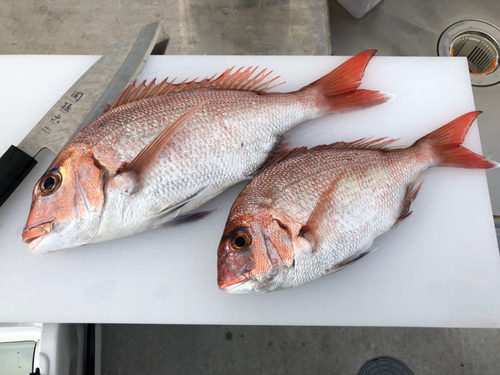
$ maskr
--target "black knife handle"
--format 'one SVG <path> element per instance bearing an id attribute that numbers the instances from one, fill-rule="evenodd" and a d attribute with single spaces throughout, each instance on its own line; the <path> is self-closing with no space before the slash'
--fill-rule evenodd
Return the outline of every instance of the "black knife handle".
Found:
<path id="1" fill-rule="evenodd" d="M 9 148 L 0 159 L 0 207 L 4 203 L 34 167 L 37 163 L 36 159 L 33 158 L 15 146 L 10 146 Z"/>

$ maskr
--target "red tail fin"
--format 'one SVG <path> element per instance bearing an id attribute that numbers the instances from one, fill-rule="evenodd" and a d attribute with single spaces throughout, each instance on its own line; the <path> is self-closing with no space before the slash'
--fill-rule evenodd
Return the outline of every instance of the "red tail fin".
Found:
<path id="1" fill-rule="evenodd" d="M 368 50 L 358 54 L 347 61 L 328 74 L 318 80 L 303 88 L 303 90 L 310 88 L 316 89 L 323 98 L 326 99 L 327 112 L 332 112 L 348 110 L 376 105 L 387 101 L 389 97 L 379 92 L 364 90 L 356 90 L 360 85 L 366 66 L 377 50 Z"/>
<path id="2" fill-rule="evenodd" d="M 446 166 L 470 168 L 487 169 L 494 168 L 500 166 L 498 163 L 489 160 L 461 146 L 468 130 L 472 123 L 481 112 L 481 110 L 467 113 L 418 140 L 414 145 L 423 145 L 430 146 L 436 158 L 436 163 L 441 166 Z"/>

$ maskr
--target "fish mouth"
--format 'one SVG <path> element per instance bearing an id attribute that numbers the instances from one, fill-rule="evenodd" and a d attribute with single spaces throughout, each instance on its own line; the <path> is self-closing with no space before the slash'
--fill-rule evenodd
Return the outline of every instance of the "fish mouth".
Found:
<path id="1" fill-rule="evenodd" d="M 219 281 L 218 283 L 219 289 L 223 290 L 224 291 L 229 291 L 235 288 L 236 288 L 249 280 L 247 276 L 247 273 L 236 278 L 229 280 L 223 281 Z"/>
<path id="2" fill-rule="evenodd" d="M 40 254 L 44 252 L 38 252 L 37 246 L 48 236 L 48 232 L 47 234 L 41 236 L 37 238 L 30 241 L 29 244 L 28 248 L 28 252 L 32 254 Z"/>
<path id="3" fill-rule="evenodd" d="M 32 227 L 27 230 L 24 231 L 22 235 L 22 239 L 24 242 L 29 244 L 36 239 L 42 236 L 44 236 L 50 233 L 51 226 L 51 222 L 46 222 L 33 227 Z"/>
<path id="4" fill-rule="evenodd" d="M 25 243 L 29 244 L 28 251 L 31 253 L 36 253 L 35 249 L 38 245 L 44 239 L 49 235 L 51 228 L 51 222 L 46 222 L 31 228 L 23 232 L 22 239 Z"/>

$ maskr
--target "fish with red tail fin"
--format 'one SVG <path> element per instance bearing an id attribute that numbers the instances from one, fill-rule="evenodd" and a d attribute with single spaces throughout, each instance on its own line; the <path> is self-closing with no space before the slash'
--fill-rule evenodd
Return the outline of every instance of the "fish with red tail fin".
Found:
<path id="1" fill-rule="evenodd" d="M 218 250 L 218 285 L 220 289 L 232 294 L 267 292 L 294 287 L 314 280 L 341 269 L 368 254 L 375 238 L 400 224 L 411 214 L 410 206 L 423 185 L 415 183 L 420 172 L 434 166 L 487 169 L 499 167 L 498 163 L 487 159 L 461 146 L 469 127 L 480 112 L 470 112 L 425 136 L 408 148 L 390 147 L 395 140 L 360 140 L 349 143 L 341 142 L 308 149 L 304 148 L 289 150 L 271 160 L 265 169 L 254 178 L 240 194 L 232 207 Z"/>
<path id="2" fill-rule="evenodd" d="M 385 102 L 389 97 L 379 92 L 358 89 L 367 64 L 376 51 L 363 52 L 347 61 L 325 76 L 298 91 L 289 93 L 267 93 L 273 81 L 265 71 L 257 73 L 255 68 L 241 69 L 232 74 L 230 69 L 218 77 L 177 84 L 165 81 L 128 87 L 105 112 L 73 138 L 56 158 L 34 188 L 31 209 L 22 237 L 31 253 L 40 254 L 80 245 L 119 238 L 162 226 L 173 221 L 183 222 L 201 218 L 204 214 L 191 212 L 230 186 L 251 176 L 265 161 L 286 132 L 303 121 L 335 112 L 372 106 Z"/>

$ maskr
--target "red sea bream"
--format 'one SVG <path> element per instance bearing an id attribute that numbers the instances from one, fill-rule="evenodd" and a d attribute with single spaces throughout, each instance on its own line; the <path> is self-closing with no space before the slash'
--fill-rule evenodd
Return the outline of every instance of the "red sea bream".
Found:
<path id="1" fill-rule="evenodd" d="M 269 162 L 269 166 L 254 178 L 239 195 L 232 208 L 218 250 L 218 287 L 229 293 L 239 294 L 280 290 L 304 284 L 341 269 L 369 253 L 371 244 L 376 237 L 397 226 L 410 215 L 410 206 L 422 185 L 415 186 L 419 173 L 429 167 L 440 166 L 487 169 L 497 167 L 497 164 L 460 146 L 468 129 L 479 112 L 470 112 L 429 134 L 406 148 L 390 148 L 391 140 L 361 140 L 350 143 L 338 143 L 315 147 L 309 150 L 302 148 L 286 151 Z"/>
<path id="2" fill-rule="evenodd" d="M 331 113 L 376 105 L 385 102 L 388 97 L 376 91 L 358 90 L 365 68 L 375 51 L 365 51 L 352 58 L 324 77 L 295 92 L 289 93 L 266 93 L 269 84 L 263 71 L 255 76 L 256 69 L 240 70 L 233 74 L 227 71 L 217 78 L 208 78 L 199 82 L 151 84 L 128 88 L 107 111 L 78 134 L 59 154 L 34 188 L 31 209 L 23 234 L 23 240 L 29 244 L 29 252 L 38 254 L 118 238 L 161 226 L 174 220 L 184 221 L 201 216 L 205 213 L 189 213 L 230 186 L 251 176 L 265 161 L 286 132 L 301 122 Z"/>

